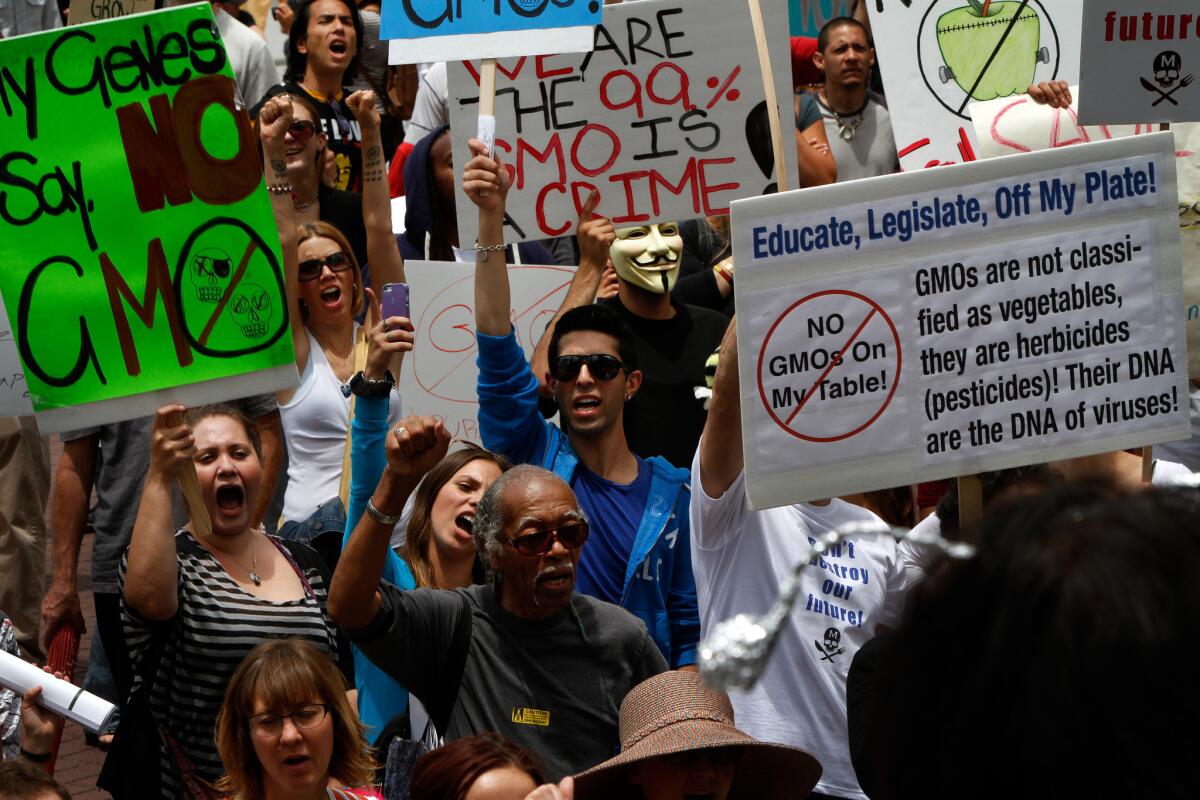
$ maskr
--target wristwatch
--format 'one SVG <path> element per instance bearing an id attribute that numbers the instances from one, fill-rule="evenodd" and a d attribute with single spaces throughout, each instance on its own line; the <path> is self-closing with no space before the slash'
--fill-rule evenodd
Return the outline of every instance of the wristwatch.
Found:
<path id="1" fill-rule="evenodd" d="M 387 397 L 395 385 L 395 380 L 390 371 L 386 371 L 384 378 L 377 380 L 367 379 L 361 370 L 351 378 L 348 384 L 350 390 L 355 396 L 376 398 Z"/>
<path id="2" fill-rule="evenodd" d="M 393 526 L 398 523 L 403 513 L 393 514 L 387 514 L 376 507 L 371 499 L 368 499 L 366 511 L 369 516 L 382 525 L 389 526 Z"/>

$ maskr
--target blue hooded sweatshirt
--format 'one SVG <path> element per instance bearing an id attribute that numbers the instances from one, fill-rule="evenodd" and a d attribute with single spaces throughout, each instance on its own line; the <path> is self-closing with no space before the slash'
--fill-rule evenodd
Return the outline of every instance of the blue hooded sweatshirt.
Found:
<path id="1" fill-rule="evenodd" d="M 672 669 L 695 663 L 700 631 L 697 598 L 690 553 L 689 472 L 657 456 L 646 461 L 651 469 L 651 487 L 626 568 L 620 605 L 642 620 Z M 503 338 L 475 332 L 478 345 L 478 369 L 479 427 L 484 446 L 509 458 L 515 463 L 529 463 L 545 467 L 573 486 L 579 459 L 567 435 L 542 417 L 538 403 L 538 382 L 513 331 Z"/>

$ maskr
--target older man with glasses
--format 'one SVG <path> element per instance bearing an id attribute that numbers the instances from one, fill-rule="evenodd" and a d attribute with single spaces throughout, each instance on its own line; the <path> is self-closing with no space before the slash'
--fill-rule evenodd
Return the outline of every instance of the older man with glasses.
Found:
<path id="1" fill-rule="evenodd" d="M 666 662 L 642 623 L 619 607 L 575 592 L 576 565 L 589 534 L 588 519 L 568 485 L 548 470 L 523 464 L 503 474 L 489 487 L 479 502 L 472 532 L 488 575 L 487 583 L 453 591 L 426 589 L 404 591 L 379 580 L 391 529 L 365 514 L 344 550 L 330 592 L 330 611 L 352 640 L 373 661 L 419 698 L 446 741 L 492 730 L 537 754 L 553 781 L 603 761 L 618 745 L 619 707 L 626 693 L 641 681 L 666 669 Z M 370 502 L 385 514 L 402 508 L 424 468 L 445 456 L 450 436 L 433 418 L 409 417 L 387 437 L 388 466 Z"/>
<path id="2" fill-rule="evenodd" d="M 526 359 L 513 322 L 508 271 L 503 250 L 504 201 L 508 190 L 508 172 L 487 155 L 478 140 L 470 141 L 475 157 L 464 166 L 464 191 L 480 208 L 475 277 L 475 309 L 478 375 L 479 427 L 484 445 L 518 463 L 535 464 L 550 470 L 570 486 L 590 520 L 593 542 L 578 565 L 578 591 L 623 607 L 642 620 L 671 667 L 694 669 L 700 624 L 690 553 L 688 473 L 661 456 L 643 458 L 632 451 L 627 436 L 626 416 L 631 403 L 643 388 L 643 366 L 657 371 L 662 363 L 640 364 L 638 348 L 629 326 L 617 311 L 577 299 L 580 292 L 594 291 L 594 283 L 575 280 L 530 363 Z M 588 239 L 592 257 L 581 262 L 579 270 L 603 270 L 603 251 L 617 235 L 600 232 Z M 544 419 L 539 407 L 539 371 L 545 374 L 545 387 L 555 399 L 560 427 Z M 663 409 L 659 415 L 665 428 L 672 413 L 684 413 L 684 409 Z"/>

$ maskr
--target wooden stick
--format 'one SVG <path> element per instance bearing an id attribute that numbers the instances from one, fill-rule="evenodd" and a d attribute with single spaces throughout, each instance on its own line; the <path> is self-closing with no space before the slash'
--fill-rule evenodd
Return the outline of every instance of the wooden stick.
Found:
<path id="1" fill-rule="evenodd" d="M 180 471 L 177 477 L 189 511 L 189 515 L 194 528 L 195 533 L 203 537 L 209 537 L 212 533 L 211 520 L 205 505 L 194 464 L 189 461 Z M 176 412 L 169 417 L 168 424 L 176 427 L 184 422 L 182 413 Z"/>
<path id="2" fill-rule="evenodd" d="M 776 180 L 779 193 L 788 191 L 788 178 L 781 122 L 775 89 L 765 29 L 759 0 L 748 0 L 753 30 L 757 47 L 759 62 L 767 108 L 775 166 Z"/>
<path id="3" fill-rule="evenodd" d="M 495 92 L 497 63 L 495 58 L 482 59 L 480 70 L 480 81 L 479 114 L 477 136 L 487 146 L 488 156 L 492 155 L 495 136 Z"/>
<path id="4" fill-rule="evenodd" d="M 1148 484 L 1152 483 L 1154 458 L 1153 457 L 1153 446 L 1146 446 L 1142 448 L 1142 470 L 1141 479 L 1143 483 Z"/>
<path id="5" fill-rule="evenodd" d="M 983 506 L 981 482 L 978 475 L 965 475 L 957 478 L 960 538 L 964 541 L 974 541 L 977 534 L 977 527 L 982 519 L 982 510 Z"/>

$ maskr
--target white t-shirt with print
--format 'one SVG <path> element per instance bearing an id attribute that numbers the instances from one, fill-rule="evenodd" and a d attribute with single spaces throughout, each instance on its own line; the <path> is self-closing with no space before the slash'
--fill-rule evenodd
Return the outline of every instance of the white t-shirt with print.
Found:
<path id="1" fill-rule="evenodd" d="M 747 693 L 731 692 L 737 726 L 758 739 L 802 747 L 821 762 L 824 774 L 814 791 L 840 797 L 865 799 L 850 762 L 846 712 L 846 679 L 851 661 L 860 646 L 874 636 L 876 625 L 897 625 L 908 586 L 893 539 L 883 535 L 854 536 L 805 571 L 797 604 L 757 685 Z M 852 521 L 879 521 L 874 513 L 836 498 L 825 505 L 802 504 L 759 511 L 749 509 L 743 471 L 720 499 L 709 498 L 702 489 L 698 453 L 692 464 L 691 545 L 703 637 L 718 623 L 741 613 L 761 614 L 775 601 L 780 585 L 809 546 L 809 538 Z"/>

